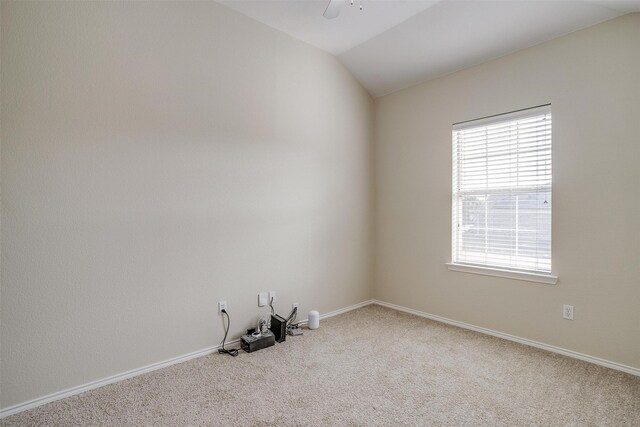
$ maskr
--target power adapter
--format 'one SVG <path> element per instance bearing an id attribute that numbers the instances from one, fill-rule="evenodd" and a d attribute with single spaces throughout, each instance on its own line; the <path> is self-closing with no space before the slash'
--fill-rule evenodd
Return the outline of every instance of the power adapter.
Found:
<path id="1" fill-rule="evenodd" d="M 240 345 L 243 350 L 249 353 L 255 351 L 275 345 L 275 338 L 273 332 L 267 331 L 260 334 L 248 334 L 241 337 Z"/>

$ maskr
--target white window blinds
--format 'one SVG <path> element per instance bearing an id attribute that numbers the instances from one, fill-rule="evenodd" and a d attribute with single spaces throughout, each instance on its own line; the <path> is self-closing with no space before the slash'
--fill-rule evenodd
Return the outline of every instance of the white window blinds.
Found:
<path id="1" fill-rule="evenodd" d="M 452 262 L 456 263 L 548 274 L 551 270 L 551 184 L 552 130 L 550 105 L 453 125 L 453 199 Z"/>

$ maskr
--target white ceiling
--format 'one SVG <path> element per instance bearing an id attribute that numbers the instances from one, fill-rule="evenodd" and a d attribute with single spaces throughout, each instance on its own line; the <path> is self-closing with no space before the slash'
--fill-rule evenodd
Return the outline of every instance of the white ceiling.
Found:
<path id="1" fill-rule="evenodd" d="M 392 0 L 362 0 L 363 10 L 359 10 L 359 0 L 354 0 L 353 6 L 346 0 L 339 16 L 331 21 L 322 16 L 329 0 L 218 0 L 223 4 L 250 17 L 336 55 L 372 96 L 377 97 L 528 47 L 627 13 L 640 11 L 640 0 Z"/>
<path id="2" fill-rule="evenodd" d="M 352 7 L 349 0 L 345 0 L 340 15 L 333 19 L 327 19 L 322 16 L 330 0 L 218 0 L 218 2 L 254 19 L 286 33 L 335 55 L 338 55 L 393 27 L 436 3 L 439 0 L 362 0 L 363 10 L 359 10 L 360 0 L 355 0 Z"/>

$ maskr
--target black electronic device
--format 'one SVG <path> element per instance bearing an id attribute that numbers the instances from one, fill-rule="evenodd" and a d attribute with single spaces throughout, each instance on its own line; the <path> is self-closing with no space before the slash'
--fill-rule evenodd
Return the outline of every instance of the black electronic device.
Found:
<path id="1" fill-rule="evenodd" d="M 270 328 L 269 328 L 274 335 L 275 341 L 280 343 L 286 341 L 287 329 L 286 320 L 278 314 L 273 314 L 275 315 L 271 315 L 271 319 Z"/>
<path id="2" fill-rule="evenodd" d="M 267 331 L 257 335 L 253 334 L 247 335 L 242 336 L 240 343 L 243 350 L 249 353 L 255 351 L 275 345 L 275 337 L 273 333 L 269 331 Z"/>

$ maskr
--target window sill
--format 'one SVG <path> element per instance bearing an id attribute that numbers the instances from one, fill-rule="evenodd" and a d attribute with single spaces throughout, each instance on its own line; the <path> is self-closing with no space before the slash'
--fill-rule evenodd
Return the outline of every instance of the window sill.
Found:
<path id="1" fill-rule="evenodd" d="M 454 271 L 485 275 L 519 280 L 542 283 L 551 285 L 555 285 L 557 283 L 558 277 L 553 275 L 506 270 L 495 268 L 484 267 L 461 264 L 447 263 L 448 270 Z"/>

